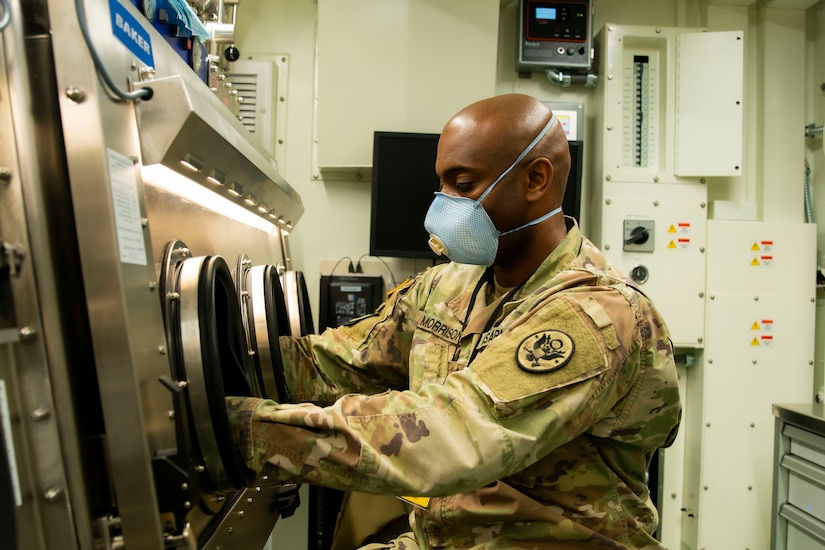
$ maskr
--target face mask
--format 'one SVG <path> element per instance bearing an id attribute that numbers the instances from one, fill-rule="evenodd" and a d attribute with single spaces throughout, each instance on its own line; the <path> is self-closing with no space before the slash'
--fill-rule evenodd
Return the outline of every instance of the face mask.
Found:
<path id="1" fill-rule="evenodd" d="M 506 170 L 476 200 L 437 192 L 425 218 L 424 227 L 430 234 L 428 245 L 438 255 L 445 255 L 451 260 L 458 263 L 487 266 L 492 265 L 496 257 L 500 237 L 540 223 L 562 211 L 560 207 L 519 227 L 503 232 L 498 231 L 481 203 L 492 190 L 536 145 L 557 119 L 554 114 L 538 135 Z"/>

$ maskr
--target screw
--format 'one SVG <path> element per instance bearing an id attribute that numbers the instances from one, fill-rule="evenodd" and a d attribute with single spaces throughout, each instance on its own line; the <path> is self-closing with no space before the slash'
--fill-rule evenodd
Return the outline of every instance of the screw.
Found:
<path id="1" fill-rule="evenodd" d="M 47 502 L 55 502 L 59 500 L 62 495 L 63 491 L 62 489 L 54 487 L 49 487 L 44 491 L 43 496 Z"/>
<path id="2" fill-rule="evenodd" d="M 35 338 L 36 332 L 33 328 L 26 326 L 20 329 L 19 334 L 21 341 L 30 341 Z"/>
<path id="3" fill-rule="evenodd" d="M 65 93 L 68 98 L 76 103 L 81 103 L 85 100 L 86 96 L 85 91 L 79 88 L 75 87 L 68 87 L 65 91 Z"/>
<path id="4" fill-rule="evenodd" d="M 0 166 L 0 183 L 9 183 L 11 179 L 12 175 L 11 171 L 8 167 L 4 166 Z"/>
<path id="5" fill-rule="evenodd" d="M 162 346 L 158 346 L 158 351 L 160 355 L 164 355 L 166 354 L 166 350 L 165 346 L 161 345 Z"/>
<path id="6" fill-rule="evenodd" d="M 31 412 L 31 418 L 34 422 L 38 422 L 42 421 L 46 419 L 50 416 L 51 412 L 48 408 L 43 407 L 39 407 Z"/>
<path id="7" fill-rule="evenodd" d="M 157 287 L 157 282 L 153 281 L 150 281 L 148 286 L 150 291 L 154 291 Z"/>
<path id="8" fill-rule="evenodd" d="M 653 203 L 654 207 L 658 207 L 659 205 L 659 201 L 654 201 Z"/>

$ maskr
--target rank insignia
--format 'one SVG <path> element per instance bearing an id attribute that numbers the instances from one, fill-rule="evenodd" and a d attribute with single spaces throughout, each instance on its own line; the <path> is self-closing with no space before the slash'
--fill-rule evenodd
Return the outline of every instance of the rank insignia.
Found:
<path id="1" fill-rule="evenodd" d="M 559 369 L 568 363 L 573 355 L 575 347 L 572 338 L 564 332 L 557 330 L 550 330 L 536 333 L 524 339 L 519 345 L 516 352 L 516 360 L 518 365 L 522 370 L 533 373 L 546 373 Z"/>

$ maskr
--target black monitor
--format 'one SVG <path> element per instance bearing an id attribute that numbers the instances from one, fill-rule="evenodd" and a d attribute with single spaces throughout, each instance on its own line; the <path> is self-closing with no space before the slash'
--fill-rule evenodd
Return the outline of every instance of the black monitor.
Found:
<path id="1" fill-rule="evenodd" d="M 428 235 L 424 227 L 424 219 L 439 183 L 435 170 L 436 153 L 439 134 L 376 131 L 374 135 L 370 243 L 370 255 L 405 258 L 433 259 L 437 257 L 427 245 Z M 571 166 L 563 207 L 564 213 L 578 219 L 581 207 L 581 177 L 583 153 L 582 141 L 570 141 Z"/>

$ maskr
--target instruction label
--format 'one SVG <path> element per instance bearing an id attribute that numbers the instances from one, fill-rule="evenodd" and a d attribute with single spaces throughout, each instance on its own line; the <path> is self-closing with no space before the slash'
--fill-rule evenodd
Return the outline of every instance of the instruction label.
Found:
<path id="1" fill-rule="evenodd" d="M 135 165 L 131 159 L 111 149 L 107 149 L 108 163 L 111 191 L 120 257 L 121 262 L 139 265 L 147 265 L 146 253 L 138 193 L 138 183 Z"/>

